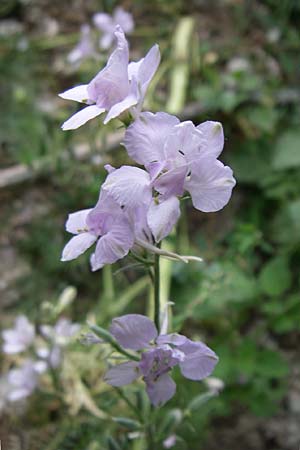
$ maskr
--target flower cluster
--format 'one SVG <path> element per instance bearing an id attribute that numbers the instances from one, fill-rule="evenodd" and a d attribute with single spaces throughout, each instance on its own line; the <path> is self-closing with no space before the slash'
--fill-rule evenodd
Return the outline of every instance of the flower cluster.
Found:
<path id="1" fill-rule="evenodd" d="M 154 323 L 145 316 L 137 314 L 129 314 L 113 319 L 110 332 L 122 348 L 137 351 L 144 350 L 140 355 L 140 361 L 127 361 L 110 368 L 105 375 L 105 381 L 110 385 L 119 387 L 130 383 L 141 376 L 146 385 L 146 391 L 153 406 L 160 406 L 167 402 L 175 393 L 176 385 L 169 374 L 173 367 L 178 365 L 183 376 L 191 380 L 201 380 L 210 375 L 218 361 L 216 354 L 202 342 L 195 342 L 177 333 L 159 335 Z"/>
<path id="2" fill-rule="evenodd" d="M 62 350 L 70 341 L 73 336 L 78 333 L 80 326 L 69 321 L 68 319 L 60 318 L 54 326 L 44 325 L 40 327 L 40 335 L 36 333 L 34 325 L 30 323 L 26 316 L 17 316 L 13 329 L 7 329 L 2 331 L 3 344 L 2 348 L 4 353 L 14 355 L 27 351 L 28 353 L 20 366 L 9 371 L 7 375 L 8 389 L 7 396 L 7 400 L 12 401 L 16 401 L 31 395 L 38 386 L 39 382 L 39 376 L 49 369 L 54 369 L 60 366 L 62 359 Z M 39 340 L 42 336 L 43 340 L 40 346 Z"/>
<path id="3" fill-rule="evenodd" d="M 105 66 L 88 85 L 81 85 L 70 89 L 59 95 L 63 98 L 88 103 L 86 107 L 78 112 L 63 124 L 64 130 L 77 128 L 107 110 L 104 124 L 128 110 L 135 119 L 125 132 L 124 145 L 130 157 L 146 169 L 126 165 L 116 169 L 110 166 L 106 166 L 109 173 L 101 189 L 98 202 L 95 207 L 70 214 L 66 226 L 67 231 L 75 235 L 63 250 L 62 260 L 67 261 L 76 258 L 97 241 L 96 249 L 91 258 L 92 271 L 123 258 L 137 244 L 151 244 L 159 242 L 170 233 L 180 216 L 180 204 L 179 199 L 186 190 L 191 196 L 193 204 L 199 211 L 208 212 L 218 211 L 226 205 L 230 198 L 235 182 L 231 169 L 218 160 L 224 145 L 224 138 L 222 126 L 219 122 L 208 121 L 196 126 L 190 121 L 180 122 L 177 117 L 162 112 L 154 113 L 141 111 L 147 88 L 157 69 L 160 59 L 158 45 L 153 46 L 144 58 L 137 62 L 129 63 L 128 45 L 122 29 L 118 26 L 115 32 L 118 44 Z"/>
<path id="4" fill-rule="evenodd" d="M 218 159 L 224 147 L 224 136 L 222 126 L 219 122 L 207 121 L 196 126 L 190 121 L 181 122 L 177 117 L 163 112 L 141 112 L 147 89 L 159 65 L 160 57 L 159 47 L 155 44 L 139 62 L 129 62 L 129 47 L 122 28 L 118 24 L 114 32 L 117 44 L 106 65 L 89 83 L 74 87 L 59 95 L 65 99 L 85 103 L 86 106 L 66 121 L 62 126 L 63 130 L 76 129 L 90 120 L 105 113 L 104 124 L 117 117 L 131 124 L 126 129 L 123 144 L 130 158 L 142 167 L 124 165 L 118 169 L 106 164 L 107 176 L 101 187 L 97 204 L 93 207 L 70 214 L 66 223 L 66 230 L 74 235 L 62 251 L 62 262 L 76 258 L 95 244 L 95 249 L 91 257 L 91 266 L 94 271 L 125 257 L 130 251 L 136 252 L 141 248 L 185 261 L 189 259 L 157 248 L 161 240 L 168 236 L 180 217 L 180 200 L 185 193 L 190 196 L 194 207 L 203 212 L 214 212 L 223 208 L 229 201 L 235 182 L 232 170 Z M 162 405 L 174 395 L 176 386 L 169 374 L 174 366 L 179 366 L 182 375 L 191 380 L 201 380 L 211 374 L 218 360 L 216 354 L 202 342 L 195 342 L 180 334 L 158 334 L 157 313 L 156 325 L 147 317 L 135 313 L 113 319 L 108 341 L 122 353 L 130 357 L 128 350 L 141 352 L 132 359 L 110 368 L 105 377 L 106 382 L 114 386 L 123 386 L 142 376 L 149 398 L 154 406 Z M 110 29 L 112 22 L 100 15 L 98 21 Z M 107 336 L 106 331 L 99 333 Z"/>

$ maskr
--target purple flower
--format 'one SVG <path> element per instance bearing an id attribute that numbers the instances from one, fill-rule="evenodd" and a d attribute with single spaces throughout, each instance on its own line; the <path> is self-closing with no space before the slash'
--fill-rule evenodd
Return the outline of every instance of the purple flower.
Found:
<path id="1" fill-rule="evenodd" d="M 27 349 L 33 342 L 35 337 L 35 333 L 34 326 L 28 321 L 27 317 L 23 316 L 18 316 L 15 321 L 15 324 L 14 328 L 5 330 L 1 333 L 4 341 L 3 346 L 3 352 L 9 354 L 13 354 L 21 352 Z"/>
<path id="2" fill-rule="evenodd" d="M 91 31 L 89 25 L 86 24 L 81 27 L 80 34 L 81 34 L 80 39 L 78 43 L 75 47 L 69 54 L 67 58 L 69 63 L 74 64 L 79 64 L 83 60 L 91 57 L 95 57 L 96 55 L 94 46 L 91 35 Z"/>
<path id="3" fill-rule="evenodd" d="M 161 201 L 174 196 L 182 196 L 185 190 L 190 193 L 194 207 L 204 212 L 213 212 L 222 209 L 229 201 L 235 182 L 231 169 L 217 159 L 223 150 L 224 140 L 222 125 L 218 122 L 207 121 L 195 127 L 191 121 L 180 122 L 176 117 L 162 112 L 155 113 L 145 112 L 126 130 L 124 143 L 129 155 L 137 162 L 144 165 L 150 174 L 153 188 L 160 194 Z"/>
<path id="4" fill-rule="evenodd" d="M 134 350 L 140 350 L 145 349 L 141 355 L 141 361 L 128 361 L 117 365 L 109 369 L 105 376 L 105 381 L 109 384 L 115 386 L 122 386 L 130 383 L 142 375 L 146 388 L 151 403 L 155 406 L 163 405 L 175 394 L 176 386 L 169 373 L 175 365 L 179 365 L 182 375 L 191 380 L 202 380 L 211 374 L 218 361 L 216 354 L 202 342 L 195 342 L 182 335 L 175 333 L 171 334 L 159 335 L 153 322 L 145 316 L 137 314 L 129 314 L 113 319 L 110 332 L 121 346 L 125 349 Z"/>
<path id="5" fill-rule="evenodd" d="M 75 235 L 64 248 L 61 260 L 68 261 L 76 258 L 83 253 L 97 241 L 95 251 L 91 257 L 91 263 L 93 271 L 100 269 L 106 264 L 111 264 L 127 255 L 129 251 L 134 245 L 134 232 L 132 224 L 129 221 L 126 213 L 105 191 L 101 190 L 97 205 L 92 209 L 83 210 L 69 215 L 66 225 L 66 230 Z"/>
<path id="6" fill-rule="evenodd" d="M 62 98 L 79 102 L 86 103 L 88 106 L 76 113 L 62 125 L 62 130 L 76 129 L 91 119 L 107 111 L 107 114 L 103 124 L 107 123 L 112 119 L 117 117 L 125 111 L 129 109 L 134 116 L 138 115 L 142 107 L 143 102 L 148 86 L 156 71 L 160 60 L 160 55 L 158 46 L 154 45 L 149 51 L 146 56 L 137 62 L 133 62 L 129 64 L 129 53 L 128 44 L 120 26 L 117 26 L 115 33 L 117 40 L 117 47 L 109 58 L 107 64 L 92 80 L 89 84 L 77 86 L 58 95 Z"/>
<path id="7" fill-rule="evenodd" d="M 9 386 L 8 400 L 12 401 L 16 401 L 27 397 L 32 394 L 38 385 L 39 375 L 45 371 L 46 367 L 45 363 L 42 361 L 36 361 L 28 360 L 19 368 L 10 370 L 7 377 Z"/>
<path id="8" fill-rule="evenodd" d="M 96 13 L 93 17 L 93 22 L 96 27 L 103 33 L 99 41 L 100 48 L 106 50 L 112 46 L 114 39 L 114 32 L 117 25 L 119 25 L 123 30 L 125 34 L 129 34 L 133 31 L 134 27 L 134 22 L 131 14 L 127 12 L 121 7 L 117 7 L 114 11 L 112 17 L 108 14 L 104 13 Z"/>

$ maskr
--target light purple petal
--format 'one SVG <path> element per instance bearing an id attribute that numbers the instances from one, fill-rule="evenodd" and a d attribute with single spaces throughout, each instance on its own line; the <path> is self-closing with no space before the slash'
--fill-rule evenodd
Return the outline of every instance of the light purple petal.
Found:
<path id="1" fill-rule="evenodd" d="M 200 342 L 193 342 L 189 340 L 178 348 L 186 354 L 184 361 L 180 363 L 180 368 L 183 376 L 189 379 L 194 380 L 201 380 L 205 378 L 211 374 L 215 367 L 218 361 L 217 355 L 208 347 L 204 344 Z"/>
<path id="2" fill-rule="evenodd" d="M 117 117 L 123 113 L 125 111 L 133 106 L 137 104 L 138 100 L 137 93 L 137 89 L 136 89 L 132 87 L 130 92 L 125 99 L 113 105 L 109 111 L 104 121 L 104 124 L 106 124 L 111 120 Z"/>
<path id="3" fill-rule="evenodd" d="M 122 101 L 129 94 L 128 65 L 128 59 L 129 55 L 128 44 L 121 28 L 117 25 L 115 35 L 117 39 L 117 47 L 111 55 L 105 68 L 101 70 L 89 84 L 88 89 L 89 98 L 97 104 L 99 108 L 103 108 L 108 111 L 113 105 Z"/>
<path id="4" fill-rule="evenodd" d="M 148 211 L 147 218 L 148 224 L 154 237 L 156 242 L 159 242 L 169 234 L 178 220 L 180 216 L 180 205 L 179 201 L 177 197 L 173 196 L 166 200 L 159 203 L 153 200 Z"/>
<path id="5" fill-rule="evenodd" d="M 70 233 L 74 234 L 78 234 L 88 230 L 87 227 L 86 220 L 89 213 L 93 209 L 84 209 L 86 210 L 81 210 L 77 212 L 69 214 L 66 224 L 66 230 Z"/>
<path id="6" fill-rule="evenodd" d="M 211 121 L 207 121 L 200 124 L 196 127 L 202 134 L 202 149 L 203 153 L 217 157 L 221 154 L 224 146 L 224 136 L 222 124 L 219 122 Z"/>
<path id="7" fill-rule="evenodd" d="M 161 175 L 154 181 L 153 185 L 156 191 L 160 193 L 162 197 L 166 199 L 173 196 L 182 196 L 184 189 L 184 185 L 187 173 L 188 173 L 188 168 L 186 164 L 177 166 L 173 169 L 169 170 Z"/>
<path id="8" fill-rule="evenodd" d="M 176 346 L 181 346 L 187 342 L 189 340 L 186 337 L 177 333 L 170 333 L 172 334 L 159 335 L 157 339 L 156 340 L 157 344 L 161 345 L 164 344 L 170 344 Z"/>
<path id="9" fill-rule="evenodd" d="M 71 100 L 79 102 L 87 102 L 89 97 L 88 98 L 87 84 L 85 85 L 81 85 L 71 88 L 64 92 L 59 94 L 59 98 L 60 97 L 67 100 Z"/>
<path id="10" fill-rule="evenodd" d="M 105 382 L 110 385 L 118 387 L 129 384 L 139 377 L 140 375 L 138 366 L 138 362 L 131 361 L 125 362 L 117 365 L 109 369 L 106 373 L 104 378 Z"/>
<path id="11" fill-rule="evenodd" d="M 191 121 L 186 121 L 176 125 L 173 129 L 169 136 L 166 136 L 165 151 L 166 158 L 172 160 L 172 159 L 177 160 L 180 156 L 186 162 L 192 159 L 193 161 L 199 154 L 201 149 L 202 137 L 201 133 L 199 132 Z"/>
<path id="12" fill-rule="evenodd" d="M 114 12 L 113 17 L 115 24 L 116 24 L 120 25 L 124 32 L 124 33 L 128 34 L 132 32 L 134 28 L 134 24 L 133 19 L 131 14 L 127 12 L 121 7 L 117 7 Z"/>
<path id="13" fill-rule="evenodd" d="M 152 197 L 149 174 L 145 171 L 139 168 L 131 166 L 122 166 L 121 168 L 114 171 L 107 176 L 106 180 L 102 186 L 102 190 L 109 192 L 109 193 L 120 206 L 124 206 L 128 208 L 132 208 L 140 205 L 141 204 L 149 204 Z"/>
<path id="14" fill-rule="evenodd" d="M 179 123 L 179 119 L 177 117 L 161 112 L 154 114 L 150 112 L 143 112 L 133 124 L 129 126 L 125 134 L 124 144 L 130 157 L 138 163 L 147 166 L 151 163 L 156 162 L 160 162 L 165 160 L 164 152 L 164 148 L 166 137 L 173 129 L 175 125 Z"/>
<path id="15" fill-rule="evenodd" d="M 156 328 L 152 320 L 145 316 L 137 314 L 129 314 L 113 319 L 110 329 L 111 334 L 113 335 L 122 347 L 129 349 L 135 350 L 139 350 L 144 348 L 148 346 L 149 342 L 156 338 L 157 334 Z"/>
<path id="16" fill-rule="evenodd" d="M 142 106 L 147 89 L 159 65 L 160 61 L 160 55 L 159 46 L 156 44 L 151 48 L 143 59 L 135 66 L 128 70 L 131 72 L 131 79 L 134 71 L 136 73 L 140 96 L 139 101 L 139 108 L 138 106 L 139 112 L 142 108 Z"/>
<path id="17" fill-rule="evenodd" d="M 114 28 L 110 31 L 105 32 L 100 38 L 99 41 L 99 47 L 104 50 L 108 50 L 112 45 L 115 39 L 114 30 Z"/>
<path id="18" fill-rule="evenodd" d="M 96 236 L 92 234 L 87 232 L 88 233 L 82 233 L 73 237 L 67 244 L 64 248 L 62 254 L 61 261 L 69 261 L 74 259 L 85 252 L 97 239 L 97 237 Z"/>
<path id="19" fill-rule="evenodd" d="M 176 391 L 176 385 L 172 378 L 167 374 L 163 374 L 155 381 L 152 380 L 146 383 L 146 387 L 147 393 L 151 402 L 155 406 L 161 406 L 165 404 L 169 400 L 173 397 Z"/>
<path id="20" fill-rule="evenodd" d="M 109 14 L 103 13 L 95 13 L 93 17 L 93 22 L 96 27 L 105 32 L 110 31 L 114 31 L 114 28 L 115 26 L 113 22 L 112 18 Z"/>
<path id="21" fill-rule="evenodd" d="M 103 108 L 99 108 L 99 107 L 95 105 L 91 105 L 84 108 L 72 116 L 67 121 L 63 123 L 62 128 L 64 130 L 69 130 L 76 129 L 83 125 L 90 120 L 96 117 L 104 112 L 106 110 Z"/>
<path id="22" fill-rule="evenodd" d="M 99 239 L 93 256 L 91 259 L 92 270 L 94 271 L 100 269 L 103 265 L 107 264 L 111 264 L 122 258 L 126 256 L 132 247 L 134 243 L 134 237 L 132 228 L 128 221 L 120 218 L 113 225 L 110 231 Z"/>
<path id="23" fill-rule="evenodd" d="M 214 212 L 223 208 L 228 202 L 231 196 L 232 190 L 236 183 L 231 168 L 223 165 L 224 164 L 212 157 L 205 156 L 194 162 L 190 179 L 185 182 L 185 189 L 190 192 L 194 207 L 204 212 Z"/>

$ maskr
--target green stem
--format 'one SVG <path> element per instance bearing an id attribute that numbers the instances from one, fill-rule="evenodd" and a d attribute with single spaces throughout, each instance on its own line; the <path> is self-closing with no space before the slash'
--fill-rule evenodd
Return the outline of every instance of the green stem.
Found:
<path id="1" fill-rule="evenodd" d="M 155 254 L 154 265 L 154 322 L 157 328 L 158 332 L 160 331 L 160 258 L 159 260 L 160 256 L 159 254 Z M 157 246 L 160 247 L 160 245 Z"/>

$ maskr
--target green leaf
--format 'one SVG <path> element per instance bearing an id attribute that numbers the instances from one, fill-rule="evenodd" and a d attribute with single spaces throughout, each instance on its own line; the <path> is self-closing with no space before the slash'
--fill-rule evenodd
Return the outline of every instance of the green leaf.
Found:
<path id="1" fill-rule="evenodd" d="M 265 265 L 262 270 L 259 277 L 259 281 L 262 291 L 266 294 L 271 296 L 275 296 L 280 295 L 284 292 L 290 287 L 292 279 L 287 257 L 280 256 L 274 258 Z"/>
<path id="2" fill-rule="evenodd" d="M 297 129 L 290 129 L 281 135 L 277 142 L 275 146 L 275 150 L 274 157 L 272 165 L 275 170 L 279 170 L 288 169 L 300 166 L 300 131 Z"/>

